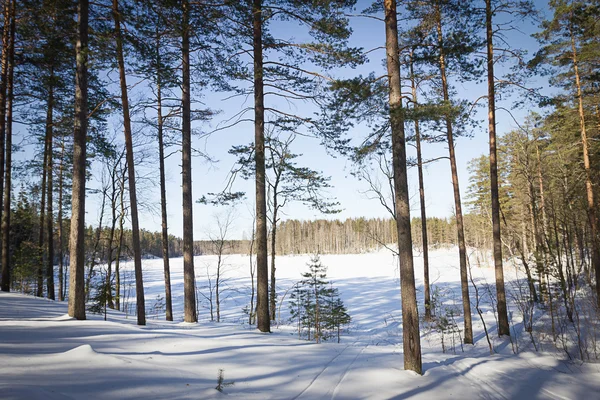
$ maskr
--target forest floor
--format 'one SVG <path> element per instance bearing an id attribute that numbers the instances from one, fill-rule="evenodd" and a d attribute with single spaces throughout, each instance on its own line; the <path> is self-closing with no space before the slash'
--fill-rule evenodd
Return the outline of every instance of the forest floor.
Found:
<path id="1" fill-rule="evenodd" d="M 200 296 L 200 324 L 182 323 L 182 259 L 171 259 L 175 322 L 165 322 L 160 312 L 163 287 L 162 260 L 143 260 L 147 311 L 150 315 L 146 327 L 135 326 L 135 316 L 109 310 L 107 318 L 89 313 L 87 321 L 76 321 L 66 316 L 67 304 L 18 294 L 0 293 L 0 399 L 206 399 L 232 397 L 247 399 L 446 399 L 586 399 L 597 398 L 600 391 L 600 365 L 569 361 L 549 345 L 535 352 L 528 335 L 523 335 L 522 321 L 512 295 L 518 273 L 509 265 L 505 268 L 513 339 L 498 338 L 493 307 L 493 269 L 471 254 L 473 280 L 478 286 L 482 311 L 494 350 L 491 356 L 481 320 L 473 307 L 474 345 L 460 345 L 461 309 L 457 249 L 441 249 L 431 252 L 431 277 L 436 295 L 436 314 L 448 318 L 442 350 L 442 335 L 436 323 L 422 323 L 423 376 L 403 370 L 402 331 L 397 261 L 389 251 L 382 251 L 357 255 L 322 255 L 322 263 L 329 267 L 328 276 L 337 287 L 353 321 L 339 343 L 315 343 L 298 339 L 295 324 L 289 320 L 288 294 L 278 312 L 279 325 L 272 325 L 272 333 L 264 334 L 247 325 L 247 317 L 241 309 L 248 304 L 250 286 L 248 256 L 227 256 L 225 266 L 220 323 L 211 322 L 208 299 Z M 299 280 L 310 256 L 285 256 L 277 258 L 278 292 L 281 296 Z M 198 291 L 209 294 L 207 276 L 214 278 L 215 256 L 195 257 Z M 218 371 L 223 370 L 225 385 L 222 392 L 216 391 Z M 126 284 L 128 309 L 131 309 L 136 295 Z M 416 257 L 416 277 L 422 277 L 422 259 Z M 422 279 L 417 279 L 419 297 L 422 301 Z M 471 286 L 472 304 L 476 303 Z"/>

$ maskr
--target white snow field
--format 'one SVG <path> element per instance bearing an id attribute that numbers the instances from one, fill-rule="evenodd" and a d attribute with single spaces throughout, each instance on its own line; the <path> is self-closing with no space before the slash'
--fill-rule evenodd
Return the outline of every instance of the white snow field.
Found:
<path id="1" fill-rule="evenodd" d="M 211 322 L 206 300 L 201 296 L 199 324 L 182 323 L 182 259 L 171 259 L 175 322 L 165 322 L 162 315 L 150 316 L 146 327 L 135 326 L 135 316 L 109 310 L 108 320 L 88 312 L 88 321 L 77 321 L 67 317 L 67 304 L 16 294 L 0 293 L 0 399 L 217 399 L 221 398 L 274 399 L 600 399 L 600 365 L 565 361 L 560 353 L 547 346 L 543 352 L 534 352 L 527 335 L 523 336 L 519 313 L 513 302 L 509 305 L 513 330 L 519 340 L 498 339 L 487 283 L 493 284 L 494 270 L 486 266 L 476 267 L 473 257 L 473 276 L 481 293 L 482 310 L 496 353 L 491 356 L 480 319 L 473 306 L 473 324 L 476 344 L 461 347 L 458 334 L 446 333 L 443 353 L 440 334 L 424 322 L 421 326 L 424 376 L 403 370 L 402 331 L 397 261 L 388 250 L 365 254 L 322 256 L 322 263 L 329 267 L 328 276 L 339 289 L 353 321 L 340 343 L 315 343 L 299 340 L 285 300 L 281 308 L 280 324 L 272 326 L 272 334 L 264 334 L 247 325 L 242 308 L 248 304 L 250 287 L 248 256 L 230 256 L 226 258 L 227 292 L 223 293 L 222 323 Z M 457 249 L 442 249 L 431 252 L 431 280 L 437 288 L 439 310 L 462 327 Z M 277 257 L 278 294 L 283 295 L 307 268 L 308 256 Z M 164 289 L 162 260 L 143 260 L 147 309 L 149 314 Z M 206 294 L 206 272 L 213 270 L 216 256 L 195 257 L 198 289 Z M 419 297 L 422 305 L 422 258 L 416 257 L 416 272 Z M 215 389 L 220 368 L 227 384 L 221 393 Z M 507 289 L 511 288 L 516 273 L 506 266 Z"/>

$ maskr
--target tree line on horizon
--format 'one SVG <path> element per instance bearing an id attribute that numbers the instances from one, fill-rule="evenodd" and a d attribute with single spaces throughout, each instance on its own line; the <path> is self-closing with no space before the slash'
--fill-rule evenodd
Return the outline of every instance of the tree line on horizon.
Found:
<path id="1" fill-rule="evenodd" d="M 491 249 L 496 276 L 494 293 L 499 336 L 510 336 L 503 261 L 509 256 L 521 259 L 533 304 L 554 306 L 551 281 L 559 282 L 561 307 L 572 322 L 584 288 L 589 288 L 596 308 L 600 308 L 600 252 L 596 185 L 598 170 L 600 29 L 598 1 L 549 0 L 550 18 L 542 19 L 530 0 L 477 0 L 376 1 L 360 10 L 355 0 L 260 0 L 211 2 L 115 0 L 4 0 L 0 73 L 1 291 L 15 289 L 19 270 L 28 272 L 37 296 L 56 297 L 55 275 L 58 271 L 58 299 L 69 297 L 69 316 L 86 319 L 85 304 L 94 267 L 101 261 L 107 264 L 107 281 L 119 276 L 119 262 L 127 253 L 135 265 L 137 323 L 145 325 L 142 259 L 146 251 L 159 252 L 164 264 L 166 320 L 173 320 L 169 258 L 183 255 L 185 322 L 197 322 L 194 255 L 209 249 L 193 238 L 193 202 L 217 205 L 234 204 L 247 195 L 236 190 L 236 178 L 254 181 L 254 225 L 248 253 L 256 255 L 256 328 L 269 333 L 276 300 L 276 255 L 315 249 L 320 252 L 363 251 L 378 245 L 391 246 L 400 261 L 404 367 L 422 374 L 419 314 L 416 293 L 412 245 L 421 246 L 424 263 L 424 318 L 432 319 L 428 249 L 446 240 L 458 246 L 465 344 L 474 344 L 467 246 Z M 351 160 L 355 177 L 366 182 L 374 199 L 389 213 L 390 219 L 300 222 L 280 219 L 285 205 L 296 201 L 328 215 L 338 213 L 339 202 L 326 194 L 333 182 L 320 171 L 302 165 L 294 141 L 300 136 L 315 136 L 328 151 Z M 238 159 L 223 190 L 192 199 L 192 157 L 214 158 L 194 145 L 202 138 L 232 129 L 249 130 L 245 140 L 228 151 Z M 430 162 L 448 162 L 453 184 L 454 214 L 452 220 L 427 218 L 423 170 Z M 489 134 L 489 154 L 472 161 L 468 205 L 462 203 L 455 142 L 484 129 Z M 165 159 L 181 155 L 181 172 L 183 235 L 180 240 L 168 234 Z M 358 17 L 377 22 L 386 38 L 373 49 L 354 47 L 351 21 Z M 203 93 L 222 93 L 228 100 L 246 98 L 249 102 L 215 127 L 208 124 L 221 112 L 202 103 Z M 508 40 L 523 24 L 539 23 L 538 49 L 531 55 Z M 162 224 L 160 235 L 139 229 L 139 212 L 145 209 L 160 209 Z M 411 216 L 407 168 L 417 167 L 420 216 Z M 543 113 L 518 121 L 502 101 L 511 94 L 516 108 L 539 106 Z M 477 99 L 460 99 L 455 86 L 467 82 L 480 82 L 487 88 Z M 351 69 L 377 57 L 385 62 L 385 73 L 357 75 Z M 499 138 L 496 132 L 496 113 L 506 112 L 518 128 Z M 90 228 L 86 195 L 99 198 L 98 225 Z M 544 75 L 559 94 L 550 95 L 530 85 L 532 79 Z M 31 161 L 13 162 L 13 153 L 24 144 L 36 149 Z M 160 204 L 149 203 L 142 194 L 156 180 L 160 187 Z M 442 142 L 448 149 L 447 156 L 428 160 L 427 149 Z M 93 164 L 101 173 L 98 189 L 88 187 Z M 485 123 L 478 121 L 473 112 L 480 106 L 488 110 Z M 118 120 L 122 136 L 109 132 L 109 120 Z M 314 113 L 301 114 L 297 104 L 310 104 Z M 13 140 L 16 124 L 25 131 L 20 141 Z M 407 144 L 415 147 L 416 159 L 407 157 Z M 157 177 L 143 172 L 158 165 Z"/>

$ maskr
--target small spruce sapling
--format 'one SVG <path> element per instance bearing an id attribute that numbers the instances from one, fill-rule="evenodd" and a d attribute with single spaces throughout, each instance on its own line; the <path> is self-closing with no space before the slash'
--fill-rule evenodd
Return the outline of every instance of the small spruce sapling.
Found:
<path id="1" fill-rule="evenodd" d="M 226 382 L 224 376 L 224 369 L 220 368 L 218 371 L 217 386 L 214 388 L 220 392 L 223 392 L 223 389 L 228 386 L 233 386 L 235 382 L 233 381 Z"/>
<path id="2" fill-rule="evenodd" d="M 96 314 L 103 314 L 105 322 L 107 319 L 107 306 L 114 284 L 112 280 L 108 280 L 106 271 L 102 270 L 99 274 L 100 276 L 100 280 L 98 280 L 94 286 L 95 292 L 94 296 L 91 299 L 91 304 L 88 308 L 89 311 Z"/>
<path id="3" fill-rule="evenodd" d="M 291 319 L 297 323 L 299 339 L 305 330 L 308 341 L 313 338 L 317 343 L 335 336 L 339 343 L 342 327 L 350 323 L 351 319 L 339 295 L 338 288 L 334 288 L 331 282 L 326 280 L 326 274 L 327 268 L 321 264 L 319 256 L 315 254 L 308 264 L 310 271 L 302 274 L 303 279 L 295 284 L 291 296 L 290 307 Z"/>

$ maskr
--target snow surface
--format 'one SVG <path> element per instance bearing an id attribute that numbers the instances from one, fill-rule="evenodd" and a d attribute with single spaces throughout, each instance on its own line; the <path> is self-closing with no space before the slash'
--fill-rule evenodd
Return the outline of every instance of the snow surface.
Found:
<path id="1" fill-rule="evenodd" d="M 66 303 L 15 294 L 0 293 L 0 399 L 211 399 L 226 396 L 247 399 L 446 399 L 591 399 L 600 398 L 600 365 L 567 362 L 556 352 L 533 352 L 524 336 L 513 342 L 497 338 L 495 318 L 487 289 L 493 289 L 494 270 L 472 258 L 474 278 L 480 291 L 484 316 L 496 353 L 491 357 L 481 322 L 473 306 L 473 325 L 476 344 L 461 347 L 459 338 L 446 334 L 445 341 L 446 352 L 442 352 L 440 333 L 425 322 L 421 328 L 424 376 L 403 370 L 401 313 L 397 261 L 389 251 L 355 255 L 322 255 L 322 262 L 329 267 L 328 275 L 338 289 L 354 321 L 339 343 L 317 344 L 298 339 L 284 299 L 278 325 L 273 326 L 271 334 L 263 334 L 243 323 L 248 319 L 241 309 L 249 303 L 250 286 L 248 256 L 228 256 L 225 262 L 226 291 L 222 305 L 222 323 L 211 322 L 206 299 L 200 296 L 200 324 L 182 323 L 182 259 L 171 259 L 175 322 L 165 322 L 162 315 L 149 316 L 147 327 L 136 327 L 134 316 L 109 310 L 108 321 L 88 312 L 88 321 L 76 321 L 68 317 Z M 441 249 L 430 253 L 431 276 L 442 310 L 451 311 L 458 325 L 462 327 L 457 250 Z M 308 256 L 277 257 L 278 292 L 281 297 L 307 269 Z M 146 306 L 149 314 L 164 290 L 162 260 L 143 260 Z M 215 256 L 195 257 L 198 290 L 207 295 L 207 275 L 214 275 Z M 514 332 L 520 337 L 522 327 L 516 307 L 509 306 Z M 218 370 L 223 368 L 225 381 L 234 383 L 216 391 Z M 506 266 L 507 289 L 513 284 L 517 273 Z M 416 276 L 422 277 L 422 259 L 416 256 Z M 130 289 L 128 303 L 131 310 L 136 295 Z M 418 293 L 422 298 L 422 279 L 418 278 Z M 517 355 L 512 351 L 516 344 L 520 348 Z"/>

